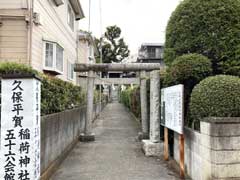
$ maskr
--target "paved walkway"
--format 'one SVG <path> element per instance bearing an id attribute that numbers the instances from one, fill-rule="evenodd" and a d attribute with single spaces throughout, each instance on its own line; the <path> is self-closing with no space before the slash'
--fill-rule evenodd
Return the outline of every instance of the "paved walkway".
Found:
<path id="1" fill-rule="evenodd" d="M 78 143 L 74 149 L 62 164 L 57 172 L 53 175 L 52 180 L 172 180 L 179 179 L 174 172 L 169 169 L 163 160 L 150 157 L 145 157 L 141 149 L 141 145 L 136 139 L 137 134 L 139 131 L 139 125 L 133 118 L 129 112 L 119 103 L 109 103 L 95 123 L 94 131 L 96 135 L 96 141 L 89 143 Z"/>

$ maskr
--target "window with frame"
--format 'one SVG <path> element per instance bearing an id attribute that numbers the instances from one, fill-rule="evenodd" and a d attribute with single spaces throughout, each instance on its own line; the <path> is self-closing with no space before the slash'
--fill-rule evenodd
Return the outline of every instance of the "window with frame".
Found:
<path id="1" fill-rule="evenodd" d="M 158 47 L 160 48 L 156 48 L 156 58 L 160 58 L 158 59 L 163 58 L 162 55 L 163 57 L 163 53 L 162 48 Z"/>
<path id="2" fill-rule="evenodd" d="M 45 60 L 44 58 L 45 64 L 44 62 L 45 66 L 44 69 L 46 70 L 55 71 L 61 73 L 63 72 L 63 54 L 64 50 L 61 46 L 54 42 L 52 42 L 44 41 L 44 46 Z"/>
<path id="3" fill-rule="evenodd" d="M 74 78 L 74 64 L 68 61 L 67 67 L 68 65 L 68 70 L 67 75 L 68 73 L 68 79 L 73 80 Z"/>
<path id="4" fill-rule="evenodd" d="M 57 44 L 56 47 L 56 69 L 60 71 L 61 72 L 63 72 L 63 48 Z"/>
<path id="5" fill-rule="evenodd" d="M 155 48 L 153 47 L 148 47 L 148 57 L 151 58 L 155 58 L 156 56 Z"/>
<path id="6" fill-rule="evenodd" d="M 92 57 L 94 56 L 93 52 L 93 48 L 90 44 L 88 48 L 89 48 L 89 56 Z"/>
<path id="7" fill-rule="evenodd" d="M 72 8 L 70 4 L 68 4 L 68 17 L 67 18 L 68 24 L 73 31 L 74 29 L 74 13 Z"/>
<path id="8" fill-rule="evenodd" d="M 53 43 L 47 42 L 45 44 L 45 66 L 48 67 L 53 68 Z"/>

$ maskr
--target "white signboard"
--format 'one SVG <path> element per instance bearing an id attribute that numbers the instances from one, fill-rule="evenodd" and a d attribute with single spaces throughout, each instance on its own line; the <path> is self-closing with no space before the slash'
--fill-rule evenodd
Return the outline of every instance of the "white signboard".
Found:
<path id="1" fill-rule="evenodd" d="M 2 79 L 1 118 L 0 161 L 0 179 L 7 180 L 5 179 L 12 180 L 36 180 L 40 179 L 40 81 L 34 78 L 16 78 L 6 79 Z"/>
<path id="2" fill-rule="evenodd" d="M 180 84 L 181 85 L 172 86 L 161 90 L 161 123 L 168 128 L 173 130 L 174 131 L 180 133 L 178 134 L 183 134 L 184 116 L 183 99 L 184 101 L 184 86 Z"/>

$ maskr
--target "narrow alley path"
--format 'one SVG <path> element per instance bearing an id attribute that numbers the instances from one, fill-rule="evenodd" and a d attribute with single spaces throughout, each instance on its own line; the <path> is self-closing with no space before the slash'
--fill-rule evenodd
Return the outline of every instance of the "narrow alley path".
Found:
<path id="1" fill-rule="evenodd" d="M 133 118 L 129 112 L 124 107 L 124 106 L 118 103 L 112 103 L 107 105 L 104 110 L 96 121 L 94 127 L 96 141 L 89 143 L 78 143 L 74 149 L 66 159 L 55 174 L 53 175 L 52 180 L 173 180 L 178 179 L 175 173 L 168 169 L 164 161 L 156 158 L 149 157 L 145 157 L 141 149 L 141 143 L 135 140 L 140 127 L 138 123 Z"/>

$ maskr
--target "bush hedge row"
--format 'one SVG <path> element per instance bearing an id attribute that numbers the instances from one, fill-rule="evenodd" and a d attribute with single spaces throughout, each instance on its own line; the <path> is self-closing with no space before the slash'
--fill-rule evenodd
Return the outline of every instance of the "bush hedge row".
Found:
<path id="1" fill-rule="evenodd" d="M 30 67 L 20 64 L 6 62 L 8 63 L 0 63 L 0 77 L 1 75 L 10 74 L 19 74 L 17 75 L 26 74 L 34 74 L 38 76 L 42 79 L 41 92 L 41 115 L 56 113 L 82 105 L 86 104 L 86 92 L 83 91 L 80 86 L 73 85 L 72 83 L 64 81 L 58 78 L 52 77 L 50 77 L 38 72 Z M 97 98 L 94 99 L 97 100 Z"/>
<path id="2" fill-rule="evenodd" d="M 139 118 L 141 116 L 140 101 L 140 88 L 138 87 L 133 87 L 135 88 L 128 87 L 126 90 L 122 91 L 120 96 L 120 100 L 125 106 L 129 108 L 131 112 L 133 112 L 134 115 Z"/>
<path id="3" fill-rule="evenodd" d="M 86 104 L 86 93 L 82 90 L 80 86 L 76 86 L 69 82 L 64 81 L 60 79 L 41 75 L 42 80 L 41 93 L 41 115 L 50 114 L 63 111 L 69 109 L 71 109 L 78 106 Z"/>
<path id="4" fill-rule="evenodd" d="M 201 81 L 199 80 L 205 77 L 204 76 L 196 81 L 196 83 L 199 81 L 201 82 L 195 85 L 191 93 L 187 94 L 187 100 L 185 96 L 185 112 L 188 116 L 185 116 L 185 125 L 192 127 L 199 130 L 199 121 L 205 117 L 209 117 L 213 116 L 218 117 L 240 117 L 240 78 L 236 76 L 224 75 L 219 75 L 217 76 L 211 76 L 207 77 Z M 136 88 L 128 88 L 121 93 L 121 102 L 127 106 L 137 117 L 140 117 L 140 97 L 139 88 L 135 87 Z M 149 79 L 147 89 L 149 98 Z M 148 97 L 148 108 L 150 104 Z M 175 84 L 184 82 L 180 81 Z"/>

